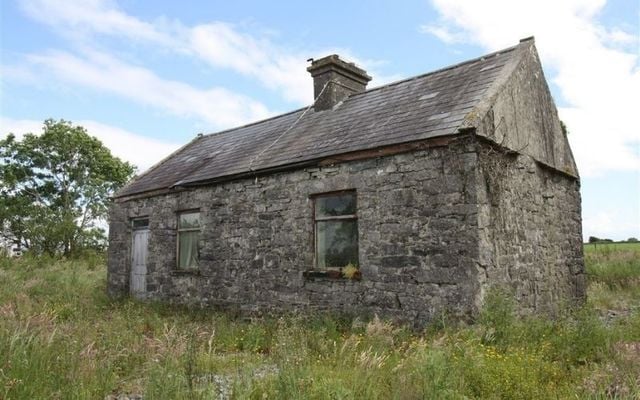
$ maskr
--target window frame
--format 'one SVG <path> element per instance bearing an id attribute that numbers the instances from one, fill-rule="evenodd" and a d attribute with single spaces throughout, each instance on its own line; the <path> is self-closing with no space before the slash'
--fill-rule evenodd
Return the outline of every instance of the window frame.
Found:
<path id="1" fill-rule="evenodd" d="M 144 230 L 148 230 L 150 229 L 150 225 L 149 216 L 140 216 L 138 217 L 134 217 L 130 219 L 131 226 L 130 226 L 132 231 Z M 136 223 L 140 222 L 144 222 L 142 221 L 146 221 L 146 225 L 137 225 L 136 227 Z"/>
<path id="2" fill-rule="evenodd" d="M 181 233 L 188 232 L 196 232 L 201 233 L 202 229 L 201 216 L 201 211 L 198 207 L 197 209 L 192 209 L 180 210 L 176 212 L 176 271 L 182 272 L 186 272 L 197 271 L 200 269 L 200 235 L 198 235 L 197 250 L 197 267 L 182 267 L 180 264 L 180 237 Z M 188 214 L 195 214 L 198 213 L 198 227 L 190 228 L 181 228 L 181 216 Z"/>
<path id="3" fill-rule="evenodd" d="M 356 225 L 358 263 L 359 265 L 359 250 L 360 246 L 359 239 L 358 216 L 358 204 L 357 189 L 344 189 L 342 190 L 319 193 L 311 195 L 312 205 L 313 237 L 314 253 L 313 257 L 314 261 L 313 270 L 323 273 L 332 272 L 340 272 L 341 268 L 339 267 L 327 267 L 321 268 L 318 264 L 319 260 L 318 237 L 317 231 L 318 227 L 318 222 L 335 221 L 355 221 Z M 316 210 L 316 202 L 319 198 L 335 196 L 342 194 L 352 194 L 355 199 L 355 213 L 335 216 L 317 217 Z"/>

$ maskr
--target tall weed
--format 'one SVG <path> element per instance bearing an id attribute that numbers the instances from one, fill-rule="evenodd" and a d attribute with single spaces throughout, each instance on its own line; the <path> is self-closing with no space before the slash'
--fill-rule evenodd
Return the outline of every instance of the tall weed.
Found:
<path id="1" fill-rule="evenodd" d="M 380 318 L 355 320 L 327 314 L 309 317 L 295 315 L 246 321 L 223 313 L 127 300 L 112 300 L 106 297 L 104 264 L 88 265 L 79 260 L 31 259 L 0 259 L 0 399 L 44 398 L 104 398 L 108 396 L 140 394 L 146 399 L 271 398 L 304 399 L 344 398 L 391 399 L 438 399 L 483 398 L 535 399 L 546 398 L 632 398 L 638 390 L 640 335 L 640 297 L 632 286 L 620 282 L 635 274 L 635 259 L 616 254 L 616 249 L 586 257 L 590 280 L 589 295 L 597 300 L 580 309 L 552 320 L 541 316 L 518 317 L 509 292 L 490 292 L 486 298 L 486 304 L 474 326 L 456 326 L 444 318 L 421 333 Z M 602 309 L 594 293 L 610 297 L 611 303 L 620 302 L 613 317 L 609 309 Z M 619 265 L 629 262 L 632 267 L 626 271 Z"/>

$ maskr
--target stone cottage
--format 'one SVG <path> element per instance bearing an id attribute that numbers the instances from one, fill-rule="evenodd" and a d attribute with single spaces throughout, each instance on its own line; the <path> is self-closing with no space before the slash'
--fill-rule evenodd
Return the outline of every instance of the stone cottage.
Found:
<path id="1" fill-rule="evenodd" d="M 333 55 L 312 62 L 308 69 L 313 79 L 316 100 L 311 106 L 241 127 L 198 137 L 134 180 L 116 194 L 110 212 L 108 290 L 111 295 L 125 295 L 177 303 L 232 309 L 244 313 L 279 312 L 283 310 L 329 310 L 348 313 L 378 314 L 423 324 L 445 312 L 462 318 L 475 316 L 491 286 L 506 286 L 513 291 L 523 311 L 553 312 L 558 306 L 584 298 L 584 272 L 582 251 L 580 183 L 577 168 L 542 71 L 532 37 L 510 48 L 409 79 L 366 90 L 370 78 L 364 70 Z"/>

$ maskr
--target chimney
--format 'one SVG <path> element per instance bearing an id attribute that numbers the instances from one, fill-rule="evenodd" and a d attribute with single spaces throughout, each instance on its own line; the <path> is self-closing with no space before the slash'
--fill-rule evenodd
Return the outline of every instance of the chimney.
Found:
<path id="1" fill-rule="evenodd" d="M 307 69 L 313 78 L 314 82 L 314 98 L 317 99 L 314 105 L 314 110 L 318 111 L 330 109 L 353 93 L 363 92 L 371 78 L 364 70 L 358 67 L 353 63 L 348 63 L 340 59 L 339 56 L 334 54 L 317 60 L 313 60 L 311 65 Z"/>

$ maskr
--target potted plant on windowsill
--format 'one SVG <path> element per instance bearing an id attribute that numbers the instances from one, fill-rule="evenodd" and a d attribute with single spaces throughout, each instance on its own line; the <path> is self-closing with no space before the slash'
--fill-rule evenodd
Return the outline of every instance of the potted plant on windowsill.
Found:
<path id="1" fill-rule="evenodd" d="M 361 273 L 358 266 L 353 264 L 354 263 L 350 263 L 341 269 L 341 270 L 342 277 L 352 280 L 360 280 L 361 278 Z"/>

